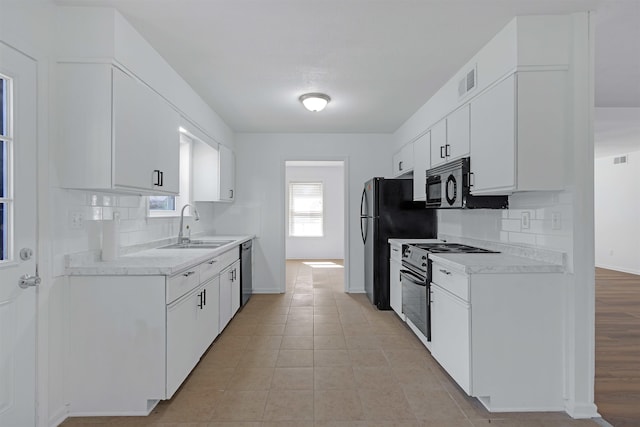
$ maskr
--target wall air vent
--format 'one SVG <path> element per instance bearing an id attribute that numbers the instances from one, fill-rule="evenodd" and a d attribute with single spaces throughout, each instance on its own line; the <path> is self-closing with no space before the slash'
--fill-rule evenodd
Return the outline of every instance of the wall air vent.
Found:
<path id="1" fill-rule="evenodd" d="M 476 85 L 475 73 L 475 69 L 473 69 L 467 73 L 466 80 L 466 88 L 467 92 L 471 91 Z"/>
<path id="2" fill-rule="evenodd" d="M 476 70 L 477 69 L 473 68 L 465 74 L 458 82 L 458 92 L 459 98 L 461 98 L 475 88 L 477 84 L 476 79 Z"/>
<path id="3" fill-rule="evenodd" d="M 623 155 L 625 156 L 614 157 L 613 162 L 615 164 L 623 164 L 627 163 L 627 155 Z"/>

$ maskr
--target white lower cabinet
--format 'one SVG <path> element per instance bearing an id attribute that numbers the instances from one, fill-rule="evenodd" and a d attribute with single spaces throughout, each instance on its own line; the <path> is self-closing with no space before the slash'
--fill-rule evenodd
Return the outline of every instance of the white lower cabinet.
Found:
<path id="1" fill-rule="evenodd" d="M 524 273 L 466 274 L 434 260 L 433 265 L 431 315 L 431 351 L 433 356 L 466 393 L 477 398 L 489 411 L 552 411 L 563 410 L 563 297 L 563 275 L 559 273 Z"/>
<path id="2" fill-rule="evenodd" d="M 402 310 L 402 289 L 400 277 L 401 262 L 402 252 L 401 245 L 397 244 L 390 244 L 391 255 L 390 258 L 390 306 L 402 320 L 406 320 Z"/>
<path id="3" fill-rule="evenodd" d="M 466 302 L 436 285 L 432 285 L 431 291 L 432 301 L 431 299 L 432 342 L 431 351 L 433 356 L 460 386 L 466 392 L 470 394 L 470 305 Z"/>
<path id="4" fill-rule="evenodd" d="M 230 320 L 240 307 L 240 262 L 236 261 L 220 273 L 220 298 L 219 329 L 220 333 L 224 329 Z"/>
<path id="5" fill-rule="evenodd" d="M 206 261 L 195 265 L 173 276 L 69 276 L 69 341 L 66 370 L 69 374 L 69 412 L 71 416 L 94 415 L 147 415 L 160 400 L 170 399 L 223 328 L 238 310 L 240 297 L 239 276 L 239 251 L 237 247 Z M 239 294 L 234 299 L 233 292 Z"/>

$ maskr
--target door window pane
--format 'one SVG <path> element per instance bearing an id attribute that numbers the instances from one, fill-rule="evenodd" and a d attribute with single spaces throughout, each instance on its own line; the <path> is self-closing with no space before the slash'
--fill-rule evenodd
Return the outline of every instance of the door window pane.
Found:
<path id="1" fill-rule="evenodd" d="M 175 196 L 149 196 L 149 210 L 168 211 L 175 211 Z"/>
<path id="2" fill-rule="evenodd" d="M 8 183 L 8 161 L 7 142 L 0 140 L 0 165 L 2 169 L 0 173 L 0 198 L 6 198 L 8 193 L 7 188 Z"/>
<path id="3" fill-rule="evenodd" d="M 6 110 L 7 112 L 6 103 L 6 80 L 0 77 L 0 135 L 5 136 L 6 134 Z"/>

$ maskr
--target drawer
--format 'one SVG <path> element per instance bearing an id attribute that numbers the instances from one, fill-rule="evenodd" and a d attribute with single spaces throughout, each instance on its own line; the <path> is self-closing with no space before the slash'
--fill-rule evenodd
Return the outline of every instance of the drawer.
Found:
<path id="1" fill-rule="evenodd" d="M 200 276 L 199 272 L 200 266 L 197 265 L 166 279 L 166 293 L 167 297 L 166 302 L 169 304 L 193 289 L 200 284 Z"/>
<path id="2" fill-rule="evenodd" d="M 400 262 L 402 261 L 402 250 L 401 245 L 397 245 L 391 244 L 390 247 L 390 259 L 393 260 Z"/>
<path id="3" fill-rule="evenodd" d="M 239 247 L 234 247 L 234 248 L 201 264 L 200 275 L 200 282 L 202 283 L 219 274 L 224 269 L 239 259 Z"/>
<path id="4" fill-rule="evenodd" d="M 469 276 L 463 273 L 453 270 L 452 269 L 433 262 L 432 278 L 432 282 L 444 289 L 459 297 L 465 301 L 469 302 Z"/>

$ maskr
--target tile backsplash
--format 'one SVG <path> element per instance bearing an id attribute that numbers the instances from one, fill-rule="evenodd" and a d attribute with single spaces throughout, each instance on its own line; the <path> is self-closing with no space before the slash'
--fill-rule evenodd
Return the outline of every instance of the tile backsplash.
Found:
<path id="1" fill-rule="evenodd" d="M 438 234 L 457 236 L 507 244 L 558 251 L 566 254 L 567 272 L 573 272 L 573 220 L 572 193 L 567 191 L 561 192 L 527 192 L 517 193 L 509 197 L 509 209 L 505 210 L 480 209 L 474 210 L 438 210 Z"/>
<path id="2" fill-rule="evenodd" d="M 56 276 L 64 274 L 66 255 L 87 252 L 93 252 L 99 256 L 101 248 L 103 221 L 113 220 L 115 212 L 120 216 L 119 239 L 122 248 L 177 236 L 179 229 L 179 217 L 147 217 L 147 198 L 143 196 L 88 192 L 55 188 L 52 193 L 53 205 L 58 207 L 55 211 L 53 236 L 54 272 Z M 189 225 L 193 234 L 209 230 L 212 223 L 213 209 L 210 203 L 197 205 L 201 221 L 195 222 L 191 217 L 185 217 L 185 225 Z"/>

